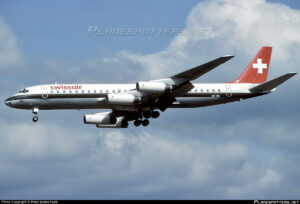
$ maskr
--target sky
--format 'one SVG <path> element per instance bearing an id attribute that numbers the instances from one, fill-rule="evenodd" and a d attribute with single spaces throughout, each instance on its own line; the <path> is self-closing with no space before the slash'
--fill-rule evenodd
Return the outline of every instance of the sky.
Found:
<path id="1" fill-rule="evenodd" d="M 149 126 L 136 128 L 132 125 L 127 129 L 98 129 L 94 126 L 83 124 L 82 118 L 84 114 L 102 112 L 106 110 L 77 110 L 39 111 L 39 123 L 33 124 L 31 111 L 12 109 L 1 103 L 0 112 L 0 199 L 300 199 L 300 161 L 299 76 L 297 75 L 269 95 L 224 105 L 193 109 L 167 109 L 157 120 L 151 120 Z M 272 46 L 273 50 L 268 78 L 272 79 L 288 72 L 299 72 L 300 46 L 300 3 L 295 0 L 286 1 L 276 0 L 229 0 L 183 1 L 175 0 L 157 1 L 120 0 L 104 1 L 57 1 L 17 1 L 1 0 L 0 8 L 0 101 L 4 100 L 21 89 L 32 85 L 54 83 L 130 83 L 169 76 L 227 54 L 236 55 L 232 59 L 194 82 L 200 83 L 228 82 L 238 77 L 259 49 L 263 46 Z M 105 35 L 89 32 L 91 28 L 106 30 L 113 29 L 125 31 L 130 29 L 163 30 L 167 33 L 150 35 Z M 176 31 L 190 32 L 201 31 L 199 35 L 183 35 Z"/>

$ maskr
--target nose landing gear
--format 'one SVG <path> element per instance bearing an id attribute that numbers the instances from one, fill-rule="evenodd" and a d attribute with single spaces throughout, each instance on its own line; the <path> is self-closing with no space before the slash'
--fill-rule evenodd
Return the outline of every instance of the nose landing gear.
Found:
<path id="1" fill-rule="evenodd" d="M 37 116 L 39 109 L 38 108 L 34 108 L 32 111 L 32 112 L 34 115 L 34 117 L 32 119 L 33 122 L 37 122 L 38 120 L 38 116 Z"/>
<path id="2" fill-rule="evenodd" d="M 38 117 L 35 115 L 32 119 L 33 122 L 37 122 L 38 121 Z"/>

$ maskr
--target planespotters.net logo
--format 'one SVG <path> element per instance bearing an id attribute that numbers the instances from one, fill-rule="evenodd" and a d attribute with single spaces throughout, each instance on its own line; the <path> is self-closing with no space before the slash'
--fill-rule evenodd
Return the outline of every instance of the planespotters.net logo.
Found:
<path id="1" fill-rule="evenodd" d="M 260 200 L 256 200 L 255 199 L 254 204 L 299 204 L 300 201 L 295 201 L 279 200 L 264 200 L 258 201 Z"/>
<path id="2" fill-rule="evenodd" d="M 182 36 L 207 37 L 211 36 L 213 32 L 213 28 L 195 28 L 187 30 L 188 29 L 182 28 L 129 28 L 103 28 L 99 26 L 95 25 L 90 25 L 89 27 L 88 25 L 87 35 L 90 36 L 115 36 L 119 37 L 140 36 L 146 37 L 157 36 L 173 36 L 180 35 Z"/>

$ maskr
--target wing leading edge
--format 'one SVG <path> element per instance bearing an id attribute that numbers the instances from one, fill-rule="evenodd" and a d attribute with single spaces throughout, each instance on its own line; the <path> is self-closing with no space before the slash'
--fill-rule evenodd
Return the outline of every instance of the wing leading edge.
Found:
<path id="1" fill-rule="evenodd" d="M 183 78 L 188 80 L 186 81 L 194 80 L 208 72 L 229 60 L 235 56 L 230 55 L 226 55 L 226 56 L 221 57 L 206 63 L 190 69 L 183 72 L 177 74 L 171 77 L 172 78 Z"/>
<path id="2" fill-rule="evenodd" d="M 190 69 L 170 77 L 175 84 L 173 85 L 174 89 L 170 92 L 164 94 L 158 97 L 158 99 L 156 103 L 156 107 L 162 111 L 165 111 L 175 100 L 176 102 L 176 97 L 181 96 L 185 94 L 189 91 L 195 87 L 189 81 L 194 80 L 229 60 L 235 56 L 229 55 L 228 55 L 216 59 L 206 63 Z"/>

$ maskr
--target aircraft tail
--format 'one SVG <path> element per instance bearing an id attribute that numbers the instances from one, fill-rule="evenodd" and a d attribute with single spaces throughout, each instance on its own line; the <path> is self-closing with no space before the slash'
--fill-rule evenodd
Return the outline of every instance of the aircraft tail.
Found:
<path id="1" fill-rule="evenodd" d="M 258 84 L 266 82 L 269 68 L 271 55 L 272 51 L 272 47 L 262 47 L 256 55 L 251 61 L 239 78 L 231 82 L 234 83 L 251 83 Z"/>

